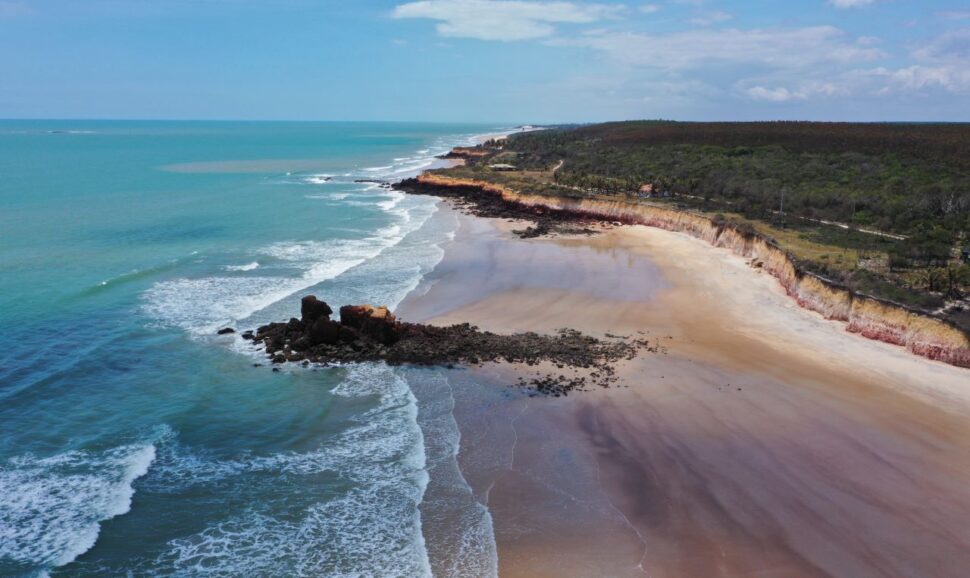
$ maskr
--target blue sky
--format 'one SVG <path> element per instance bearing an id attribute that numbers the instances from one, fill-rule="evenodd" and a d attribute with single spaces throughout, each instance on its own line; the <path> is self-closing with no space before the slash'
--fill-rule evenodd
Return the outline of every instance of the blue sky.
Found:
<path id="1" fill-rule="evenodd" d="M 639 3 L 512 0 L 337 1 L 319 0 L 0 0 L 0 118 L 91 118 L 476 121 L 553 123 L 645 118 L 692 120 L 741 120 L 758 119 L 970 121 L 970 6 L 965 1 L 855 0 L 657 0 Z"/>

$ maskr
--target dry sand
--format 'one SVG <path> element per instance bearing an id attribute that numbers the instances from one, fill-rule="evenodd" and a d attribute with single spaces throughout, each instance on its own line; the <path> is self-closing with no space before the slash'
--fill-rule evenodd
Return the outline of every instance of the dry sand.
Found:
<path id="1" fill-rule="evenodd" d="M 509 395 L 502 387 L 528 368 L 489 366 L 474 371 L 473 381 L 489 380 L 506 396 L 485 408 L 457 397 L 455 415 L 462 433 L 460 463 L 479 500 L 488 505 L 494 521 L 501 576 L 648 576 L 661 577 L 772 576 L 968 576 L 970 561 L 970 371 L 912 356 L 900 348 L 862 338 L 793 304 L 774 279 L 747 266 L 742 259 L 681 234 L 642 227 L 615 228 L 594 237 L 519 240 L 507 232 L 514 224 L 461 216 L 461 228 L 425 287 L 408 298 L 397 311 L 408 320 L 441 323 L 468 321 L 496 331 L 551 330 L 566 326 L 596 334 L 644 332 L 668 346 L 668 355 L 648 354 L 623 366 L 620 387 L 554 399 Z"/>

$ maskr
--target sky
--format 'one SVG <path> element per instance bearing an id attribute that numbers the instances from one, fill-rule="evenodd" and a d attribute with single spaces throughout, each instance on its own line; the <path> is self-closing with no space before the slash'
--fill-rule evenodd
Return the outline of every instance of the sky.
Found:
<path id="1" fill-rule="evenodd" d="M 643 2 L 505 0 L 0 0 L 0 118 L 303 120 L 385 120 L 454 122 L 564 123 L 646 118 L 689 120 L 970 121 L 970 4 L 965 0 L 657 0 Z"/>

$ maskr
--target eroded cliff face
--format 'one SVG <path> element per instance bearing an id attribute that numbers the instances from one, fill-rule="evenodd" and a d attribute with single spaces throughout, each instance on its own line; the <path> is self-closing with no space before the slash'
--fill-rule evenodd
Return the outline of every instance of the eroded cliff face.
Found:
<path id="1" fill-rule="evenodd" d="M 826 318 L 845 322 L 847 330 L 870 338 L 906 347 L 912 353 L 962 367 L 970 367 L 970 339 L 964 332 L 941 319 L 893 303 L 856 293 L 831 281 L 803 270 L 792 257 L 770 240 L 756 233 L 741 230 L 730 224 L 717 223 L 703 215 L 656 206 L 619 200 L 572 198 L 519 193 L 506 187 L 483 181 L 450 178 L 432 174 L 423 174 L 415 180 L 416 185 L 432 189 L 436 187 L 473 189 L 499 195 L 506 202 L 561 212 L 577 216 L 651 226 L 689 234 L 744 257 L 776 278 L 788 294 L 801 306 L 821 314 Z"/>

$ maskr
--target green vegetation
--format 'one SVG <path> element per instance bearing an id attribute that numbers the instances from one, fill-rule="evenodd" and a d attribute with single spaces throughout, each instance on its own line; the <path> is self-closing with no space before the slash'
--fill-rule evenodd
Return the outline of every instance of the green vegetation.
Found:
<path id="1" fill-rule="evenodd" d="M 519 171 L 501 173 L 487 169 L 489 158 L 447 171 L 455 176 L 489 180 L 523 191 L 565 195 L 611 195 L 644 202 L 672 204 L 747 225 L 775 239 L 811 270 L 871 294 L 927 309 L 937 309 L 947 304 L 954 319 L 961 317 L 962 300 L 970 293 L 970 266 L 961 262 L 961 253 L 970 242 L 970 124 L 871 124 L 776 122 L 754 123 L 687 123 L 645 121 L 562 128 L 513 135 L 506 141 L 485 144 L 501 162 L 513 162 Z"/>

